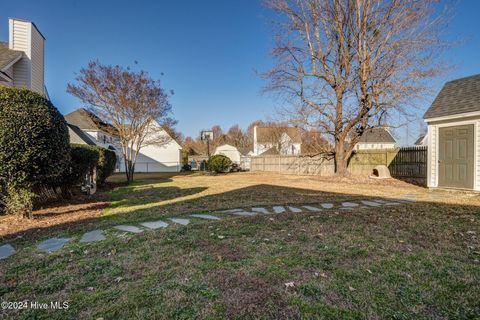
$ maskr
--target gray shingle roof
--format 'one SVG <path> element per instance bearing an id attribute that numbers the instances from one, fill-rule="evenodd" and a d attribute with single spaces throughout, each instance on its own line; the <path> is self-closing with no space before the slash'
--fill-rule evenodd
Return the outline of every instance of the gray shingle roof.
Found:
<path id="1" fill-rule="evenodd" d="M 109 133 L 115 132 L 116 131 L 114 127 L 104 122 L 97 116 L 91 112 L 83 108 L 80 108 L 66 115 L 65 116 L 66 121 L 82 129 L 89 130 L 100 130 Z"/>
<path id="2" fill-rule="evenodd" d="M 451 81 L 446 83 L 437 96 L 429 109 L 425 112 L 424 119 L 426 119 L 447 116 L 471 112 L 480 111 L 480 74 L 476 75 Z"/>
<path id="3" fill-rule="evenodd" d="M 396 140 L 394 138 L 387 129 L 381 128 L 374 128 L 367 131 L 360 137 L 359 142 L 364 143 L 396 143 Z"/>
<path id="4" fill-rule="evenodd" d="M 9 49 L 8 44 L 3 42 L 0 42 L 0 70 L 2 70 L 12 62 L 16 60 L 23 55 L 23 52 Z"/>
<path id="5" fill-rule="evenodd" d="M 69 130 L 70 139 L 70 143 L 80 144 L 95 145 L 95 144 L 91 138 L 79 128 L 71 123 L 67 123 Z"/>

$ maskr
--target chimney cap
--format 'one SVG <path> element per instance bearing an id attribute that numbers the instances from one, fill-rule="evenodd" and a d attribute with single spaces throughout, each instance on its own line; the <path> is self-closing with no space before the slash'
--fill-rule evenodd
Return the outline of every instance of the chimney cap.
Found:
<path id="1" fill-rule="evenodd" d="M 45 36 L 42 33 L 39 29 L 34 22 L 29 20 L 20 18 L 10 17 L 9 20 L 13 20 L 20 21 L 24 22 L 31 23 L 39 34 L 41 35 L 44 40 L 46 40 Z"/>

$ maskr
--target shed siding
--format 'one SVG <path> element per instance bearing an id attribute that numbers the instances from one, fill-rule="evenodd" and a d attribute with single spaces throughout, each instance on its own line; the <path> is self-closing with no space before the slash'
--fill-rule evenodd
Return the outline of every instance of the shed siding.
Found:
<path id="1" fill-rule="evenodd" d="M 476 190 L 480 191 L 480 120 L 478 120 L 476 124 L 476 139 L 475 144 L 476 142 L 476 186 L 475 190 Z"/>
<path id="2" fill-rule="evenodd" d="M 428 151 L 428 161 L 429 165 L 428 176 L 428 187 L 437 187 L 437 158 L 438 140 L 437 142 L 438 134 L 438 130 L 437 126 L 430 125 L 428 128 L 429 141 L 430 143 Z"/>

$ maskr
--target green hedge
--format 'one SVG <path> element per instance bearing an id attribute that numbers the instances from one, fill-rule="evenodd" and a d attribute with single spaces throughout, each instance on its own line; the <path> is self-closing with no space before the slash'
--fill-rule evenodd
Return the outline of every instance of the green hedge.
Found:
<path id="1" fill-rule="evenodd" d="M 227 172 L 232 164 L 232 161 L 227 157 L 223 155 L 215 155 L 210 158 L 210 159 L 208 163 L 208 167 L 210 171 L 217 172 L 215 173 Z"/>
<path id="2" fill-rule="evenodd" d="M 106 180 L 115 170 L 116 156 L 114 152 L 98 146 L 85 145 L 79 144 L 71 144 L 71 162 L 69 170 L 65 172 L 63 183 L 69 188 L 71 188 L 82 184 L 86 175 L 93 173 L 93 169 L 97 168 L 97 184 L 103 185 Z"/>
<path id="3" fill-rule="evenodd" d="M 32 188 L 39 185 L 54 183 L 60 179 L 69 165 L 70 151 L 68 128 L 63 117 L 48 99 L 37 93 L 27 90 L 0 86 L 0 183 L 7 194 L 6 198 L 7 208 L 14 207 L 18 213 L 31 213 L 31 199 L 26 199 L 31 195 Z M 25 202 L 24 210 L 20 209 L 22 200 Z M 19 202 L 10 206 L 9 201 Z"/>
<path id="4" fill-rule="evenodd" d="M 69 188 L 80 185 L 84 182 L 85 177 L 88 173 L 93 174 L 93 170 L 96 166 L 99 160 L 99 156 L 98 147 L 94 146 L 78 144 L 72 144 L 70 153 L 71 157 L 70 167 L 65 173 L 63 181 L 64 185 Z"/>
<path id="5" fill-rule="evenodd" d="M 100 185 L 105 185 L 106 179 L 114 173 L 116 165 L 116 154 L 112 151 L 101 147 L 97 147 L 99 153 L 99 157 L 97 165 L 97 183 Z"/>

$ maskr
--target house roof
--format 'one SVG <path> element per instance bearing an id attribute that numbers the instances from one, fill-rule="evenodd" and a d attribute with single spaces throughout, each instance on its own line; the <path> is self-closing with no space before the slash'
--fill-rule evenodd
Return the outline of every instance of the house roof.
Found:
<path id="1" fill-rule="evenodd" d="M 97 116 L 91 112 L 83 108 L 80 108 L 66 115 L 65 116 L 66 121 L 76 126 L 81 129 L 86 130 L 100 130 L 109 133 L 117 131 L 113 126 L 103 121 Z"/>
<path id="2" fill-rule="evenodd" d="M 387 129 L 383 128 L 372 128 L 364 133 L 360 138 L 359 141 L 361 143 L 395 143 L 396 141 L 394 138 Z"/>
<path id="3" fill-rule="evenodd" d="M 426 135 L 427 134 L 420 134 L 420 135 L 417 140 L 416 140 L 414 144 L 417 145 L 421 145 Z"/>
<path id="4" fill-rule="evenodd" d="M 459 114 L 471 112 L 480 111 L 480 74 L 447 82 L 444 86 L 424 115 L 424 119 L 434 118 Z"/>
<path id="5" fill-rule="evenodd" d="M 13 62 L 17 60 L 22 57 L 23 53 L 22 51 L 13 50 L 9 49 L 8 43 L 0 42 L 0 71 L 2 70 Z"/>
<path id="6" fill-rule="evenodd" d="M 276 147 L 272 147 L 265 151 L 266 152 L 261 153 L 261 155 L 278 155 L 280 154 Z"/>
<path id="7" fill-rule="evenodd" d="M 276 143 L 279 139 L 284 132 L 289 136 L 293 143 L 302 143 L 301 136 L 299 129 L 295 127 L 259 127 L 255 130 L 257 130 L 257 143 Z"/>
<path id="8" fill-rule="evenodd" d="M 237 147 L 237 149 L 240 153 L 240 154 L 245 156 L 249 154 L 248 153 L 252 151 L 251 148 L 247 147 Z"/>
<path id="9" fill-rule="evenodd" d="M 81 129 L 74 125 L 70 123 L 67 123 L 69 130 L 70 139 L 70 143 L 84 144 L 91 145 L 95 145 L 95 144 L 86 133 L 84 133 Z"/>

